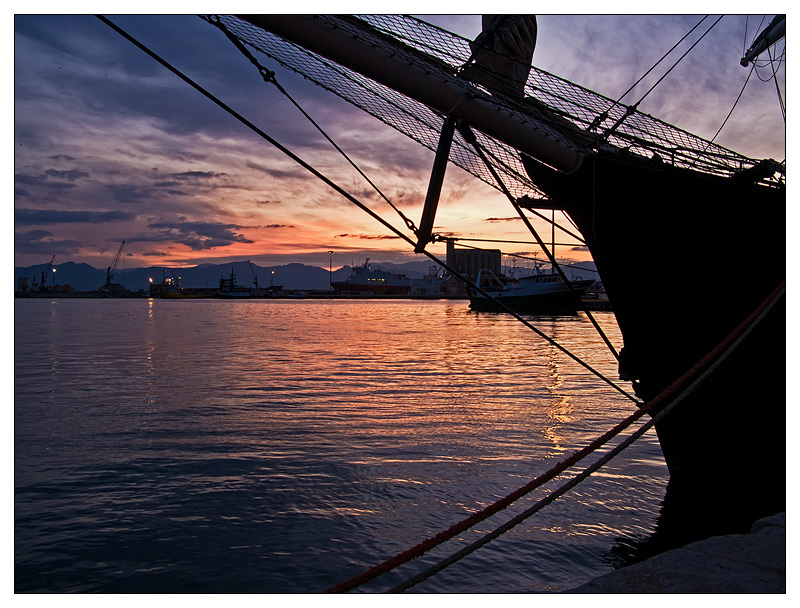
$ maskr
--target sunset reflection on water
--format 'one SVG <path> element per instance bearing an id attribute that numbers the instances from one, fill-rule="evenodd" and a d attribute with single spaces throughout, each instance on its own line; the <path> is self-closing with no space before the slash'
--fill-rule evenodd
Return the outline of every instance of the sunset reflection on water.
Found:
<path id="1" fill-rule="evenodd" d="M 464 301 L 58 301 L 29 301 L 16 305 L 16 326 L 21 329 L 32 318 L 46 320 L 32 336 L 17 330 L 15 346 L 15 452 L 18 582 L 27 589 L 111 592 L 140 587 L 147 590 L 266 591 L 305 592 L 322 589 L 413 545 L 519 487 L 632 412 L 633 405 L 508 315 L 470 312 Z M 611 463 L 598 482 L 592 481 L 478 553 L 424 583 L 420 591 L 462 590 L 465 579 L 485 592 L 573 584 L 607 569 L 603 558 L 618 536 L 646 534 L 656 515 L 667 475 L 653 436 L 630 454 L 635 467 Z M 613 379 L 617 364 L 583 315 L 529 319 Z M 476 537 L 474 530 L 457 541 L 362 588 L 378 592 Z M 617 347 L 620 337 L 611 313 L 597 313 L 598 320 Z M 160 565 L 157 574 L 121 574 L 155 562 Z M 503 513 L 478 527 L 485 532 L 511 516 Z M 72 564 L 49 575 L 61 554 Z M 261 574 L 251 577 L 236 565 L 244 561 Z"/>

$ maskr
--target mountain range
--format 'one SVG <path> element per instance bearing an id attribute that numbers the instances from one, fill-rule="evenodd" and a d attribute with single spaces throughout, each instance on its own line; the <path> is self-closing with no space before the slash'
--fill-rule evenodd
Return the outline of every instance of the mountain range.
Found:
<path id="1" fill-rule="evenodd" d="M 157 266 L 144 268 L 116 269 L 111 282 L 120 284 L 130 291 L 148 290 L 151 282 L 160 283 L 166 278 L 180 277 L 180 283 L 183 287 L 198 288 L 218 288 L 221 277 L 229 278 L 232 271 L 236 276 L 236 284 L 251 287 L 257 279 L 259 287 L 280 286 L 287 290 L 328 290 L 330 281 L 342 281 L 351 275 L 352 267 L 345 266 L 330 273 L 328 269 L 296 263 L 278 266 L 262 267 L 245 260 L 223 264 L 202 264 L 194 267 L 174 268 Z M 15 267 L 15 289 L 21 277 L 39 285 L 44 272 L 47 285 L 69 285 L 78 291 L 94 291 L 106 283 L 107 270 L 95 268 L 85 263 L 65 262 L 55 265 L 56 272 L 52 272 L 49 264 L 40 264 L 27 267 Z M 427 261 L 396 264 L 386 262 L 369 264 L 374 267 L 416 278 L 427 275 L 432 264 Z"/>
<path id="2" fill-rule="evenodd" d="M 179 277 L 181 286 L 192 288 L 214 288 L 219 286 L 220 278 L 229 278 L 232 271 L 236 276 L 236 283 L 250 288 L 257 279 L 259 287 L 280 286 L 287 290 L 327 290 L 331 281 L 341 281 L 350 276 L 353 267 L 346 265 L 330 273 L 328 269 L 297 263 L 276 266 L 262 267 L 245 260 L 223 264 L 202 264 L 194 267 L 174 268 L 158 266 L 117 270 L 112 277 L 112 283 L 118 283 L 130 291 L 148 290 L 150 283 L 160 283 L 166 278 Z M 107 272 L 84 263 L 66 262 L 55 265 L 55 274 L 47 263 L 24 267 L 15 267 L 15 290 L 21 278 L 40 285 L 43 272 L 47 285 L 69 285 L 77 291 L 94 291 L 105 284 Z M 371 268 L 379 268 L 413 278 L 420 278 L 430 273 L 432 267 L 440 268 L 428 260 L 398 264 L 387 262 L 370 263 Z M 594 268 L 593 262 L 582 262 L 575 267 Z"/>

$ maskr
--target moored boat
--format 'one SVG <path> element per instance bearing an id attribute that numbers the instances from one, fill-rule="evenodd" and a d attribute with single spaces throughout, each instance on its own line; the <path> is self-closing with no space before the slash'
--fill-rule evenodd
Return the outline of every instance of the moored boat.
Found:
<path id="1" fill-rule="evenodd" d="M 498 302 L 517 312 L 532 313 L 570 313 L 579 309 L 578 301 L 596 281 L 578 279 L 567 282 L 557 273 L 544 273 L 537 267 L 536 274 L 503 281 L 486 268 L 479 271 L 476 283 L 487 295 L 469 287 L 470 308 L 477 311 L 501 311 Z"/>

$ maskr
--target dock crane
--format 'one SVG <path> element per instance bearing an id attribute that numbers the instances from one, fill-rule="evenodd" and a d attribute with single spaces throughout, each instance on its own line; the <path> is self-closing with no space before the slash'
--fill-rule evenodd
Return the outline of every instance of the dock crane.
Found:
<path id="1" fill-rule="evenodd" d="M 250 270 L 251 275 L 253 279 L 253 284 L 256 289 L 258 289 L 258 279 L 253 266 L 252 262 L 248 259 L 248 263 Z"/>
<path id="2" fill-rule="evenodd" d="M 47 291 L 46 284 L 46 275 L 48 275 L 55 271 L 54 264 L 55 255 L 53 255 L 48 265 L 47 269 L 41 272 L 41 278 L 39 287 L 39 291 Z M 35 277 L 34 277 L 32 288 L 32 290 L 35 286 Z"/>
<path id="3" fill-rule="evenodd" d="M 113 278 L 114 272 L 115 272 L 126 241 L 123 240 L 113 260 L 112 265 L 107 268 L 106 285 L 110 285 Z"/>

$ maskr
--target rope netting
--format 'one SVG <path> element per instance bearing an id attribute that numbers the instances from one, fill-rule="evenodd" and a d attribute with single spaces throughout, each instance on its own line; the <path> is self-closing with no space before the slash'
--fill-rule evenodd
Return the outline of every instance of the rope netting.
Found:
<path id="1" fill-rule="evenodd" d="M 349 35 L 368 39 L 370 44 L 445 80 L 450 80 L 522 121 L 536 120 L 544 132 L 559 139 L 570 141 L 572 146 L 586 154 L 623 150 L 629 163 L 637 158 L 650 159 L 657 155 L 666 163 L 718 176 L 727 176 L 754 166 L 757 162 L 620 103 L 535 67 L 531 68 L 525 88 L 525 95 L 536 100 L 535 105 L 488 92 L 481 85 L 459 78 L 458 73 L 472 56 L 471 41 L 413 17 L 400 15 L 375 15 L 354 17 L 321 15 L 314 18 Z M 285 68 L 299 74 L 356 106 L 433 151 L 437 148 L 444 117 L 425 105 L 354 71 L 298 46 L 235 16 L 206 17 L 212 23 L 219 23 L 244 43 L 272 58 Z M 547 198 L 525 173 L 518 150 L 476 130 L 480 145 L 515 197 Z M 449 160 L 496 189 L 498 184 L 471 146 L 457 133 L 452 146 Z M 586 136 L 575 138 L 576 128 Z"/>

